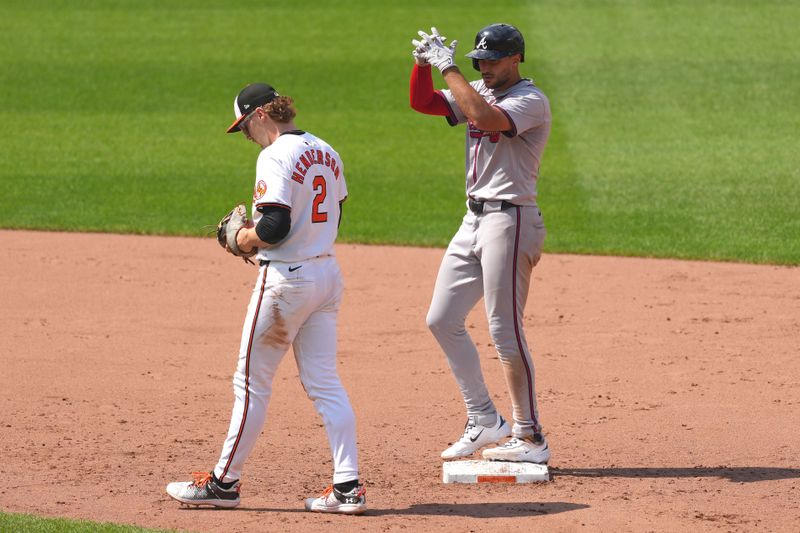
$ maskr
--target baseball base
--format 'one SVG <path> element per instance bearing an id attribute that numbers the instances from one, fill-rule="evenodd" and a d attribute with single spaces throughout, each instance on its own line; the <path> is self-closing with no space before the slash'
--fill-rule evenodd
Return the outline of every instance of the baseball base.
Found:
<path id="1" fill-rule="evenodd" d="M 522 483 L 545 482 L 550 480 L 548 466 L 531 463 L 509 462 L 475 460 L 453 461 L 443 463 L 443 483 Z"/>

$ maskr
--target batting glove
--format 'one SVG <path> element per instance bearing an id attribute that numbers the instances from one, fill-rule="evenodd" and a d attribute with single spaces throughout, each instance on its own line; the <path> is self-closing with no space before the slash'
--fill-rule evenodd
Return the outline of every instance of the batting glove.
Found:
<path id="1" fill-rule="evenodd" d="M 419 66 L 428 66 L 429 64 L 425 58 L 423 54 L 424 54 L 424 50 L 421 51 L 418 47 L 411 53 L 415 60 L 415 63 Z"/>
<path id="2" fill-rule="evenodd" d="M 420 31 L 418 33 L 423 39 L 422 41 L 414 40 L 410 41 L 415 48 L 412 52 L 412 56 L 413 56 L 417 65 L 422 66 L 430 65 L 429 64 L 423 55 L 429 50 L 429 46 L 425 39 L 428 35 L 421 31 Z"/>
<path id="3" fill-rule="evenodd" d="M 421 55 L 427 62 L 436 67 L 443 73 L 448 69 L 456 67 L 454 56 L 457 44 L 457 40 L 453 40 L 449 46 L 444 45 L 446 38 L 440 35 L 435 27 L 431 27 L 431 36 L 420 31 L 419 34 L 423 39 L 426 50 Z"/>

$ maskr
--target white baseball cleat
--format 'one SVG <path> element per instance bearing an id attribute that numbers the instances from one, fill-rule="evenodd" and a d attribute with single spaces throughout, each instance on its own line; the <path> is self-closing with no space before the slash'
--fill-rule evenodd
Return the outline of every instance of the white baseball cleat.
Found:
<path id="1" fill-rule="evenodd" d="M 355 515 L 364 513 L 367 510 L 365 494 L 366 491 L 363 485 L 358 485 L 349 492 L 343 493 L 330 486 L 318 498 L 307 498 L 305 501 L 305 510 L 314 512 L 348 514 Z"/>
<path id="2" fill-rule="evenodd" d="M 462 437 L 452 445 L 441 453 L 441 459 L 453 459 L 470 456 L 483 447 L 490 444 L 495 443 L 507 437 L 511 436 L 511 429 L 502 416 L 498 415 L 494 426 L 490 427 L 484 426 L 477 424 L 477 417 L 473 416 L 469 417 Z"/>
<path id="3" fill-rule="evenodd" d="M 514 437 L 510 440 L 501 446 L 484 450 L 482 454 L 484 459 L 499 461 L 526 462 L 541 464 L 546 464 L 550 458 L 550 451 L 546 440 L 542 435 L 538 434 L 530 439 Z"/>
<path id="4" fill-rule="evenodd" d="M 204 505 L 223 508 L 232 508 L 238 506 L 240 502 L 240 482 L 236 481 L 230 489 L 223 489 L 213 478 L 212 473 L 200 472 L 193 472 L 194 481 L 186 482 L 172 482 L 167 485 L 166 490 L 169 496 L 185 505 L 194 506 Z"/>

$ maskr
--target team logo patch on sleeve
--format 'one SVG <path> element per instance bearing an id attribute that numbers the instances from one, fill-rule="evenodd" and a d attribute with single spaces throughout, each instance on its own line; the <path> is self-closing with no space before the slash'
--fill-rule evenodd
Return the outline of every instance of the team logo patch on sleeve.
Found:
<path id="1" fill-rule="evenodd" d="M 253 196 L 256 201 L 262 198 L 266 192 L 267 187 L 265 181 L 259 180 L 256 185 Z"/>

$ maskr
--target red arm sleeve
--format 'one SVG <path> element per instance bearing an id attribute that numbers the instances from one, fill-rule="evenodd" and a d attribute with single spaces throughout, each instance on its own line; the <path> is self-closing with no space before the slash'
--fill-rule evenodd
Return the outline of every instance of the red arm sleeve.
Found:
<path id="1" fill-rule="evenodd" d="M 450 116 L 450 109 L 445 98 L 439 92 L 434 92 L 430 66 L 421 67 L 415 63 L 414 65 L 410 80 L 410 106 L 415 110 L 421 113 L 439 116 Z"/>

